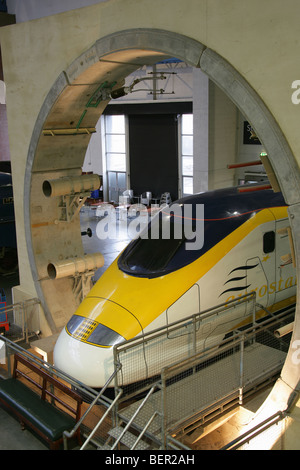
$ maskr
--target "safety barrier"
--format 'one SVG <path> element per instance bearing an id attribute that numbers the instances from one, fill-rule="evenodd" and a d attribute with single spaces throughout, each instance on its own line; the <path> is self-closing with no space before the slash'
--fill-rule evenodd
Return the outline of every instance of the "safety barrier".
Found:
<path id="1" fill-rule="evenodd" d="M 122 368 L 116 377 L 115 388 L 122 387 L 123 391 L 123 399 L 127 399 L 130 394 L 135 393 L 137 389 L 141 389 L 156 381 L 163 368 L 179 360 L 182 361 L 211 348 L 218 345 L 229 331 L 238 325 L 256 322 L 256 297 L 254 291 L 236 300 L 231 301 L 187 317 L 182 320 L 165 326 L 125 342 L 119 344 L 114 347 L 114 362 L 122 364 Z"/>
<path id="2" fill-rule="evenodd" d="M 142 339 L 115 346 L 115 360 L 120 362 L 122 367 L 116 377 L 116 390 L 123 390 L 122 401 L 131 398 L 140 393 L 149 391 L 154 383 L 159 384 L 159 391 L 154 394 L 144 408 L 149 408 L 151 414 L 144 413 L 141 429 L 145 426 L 151 416 L 155 413 L 162 418 L 149 431 L 149 435 L 156 436 L 165 449 L 168 444 L 169 438 L 174 435 L 179 437 L 214 418 L 228 408 L 236 404 L 242 404 L 245 396 L 274 381 L 279 375 L 285 360 L 289 344 L 289 339 L 278 337 L 275 333 L 278 329 L 292 321 L 294 316 L 294 307 L 261 320 L 256 319 L 256 310 L 262 306 L 256 306 L 251 325 L 232 332 L 231 336 L 214 346 L 191 355 L 191 345 L 194 352 L 197 348 L 197 333 L 200 328 L 198 316 L 194 316 L 181 325 L 175 324 L 168 328 L 147 335 Z M 126 379 L 134 377 L 134 368 L 152 352 L 156 351 L 156 358 L 159 357 L 162 372 L 130 384 L 126 383 Z M 181 344 L 185 344 L 185 357 L 180 356 L 180 360 L 171 362 L 168 355 L 169 364 L 165 366 L 166 360 L 163 354 L 167 348 L 165 344 L 170 337 L 177 342 L 177 360 L 184 349 Z M 215 315 L 221 316 L 223 306 L 205 313 L 206 318 Z M 120 420 L 129 419 L 130 413 L 123 410 L 119 413 Z M 250 304 L 254 301 L 251 296 L 242 300 Z M 187 342 L 184 332 L 189 331 Z M 135 410 L 137 405 L 133 406 L 131 413 Z M 226 305 L 226 309 L 234 307 Z"/>
<path id="3" fill-rule="evenodd" d="M 130 448 L 137 449 L 145 439 L 151 448 L 174 449 L 187 448 L 178 440 L 183 436 L 197 427 L 203 425 L 234 404 L 243 402 L 244 396 L 273 380 L 280 372 L 285 359 L 289 344 L 288 338 L 277 337 L 275 333 L 293 320 L 294 312 L 293 308 L 258 321 L 256 312 L 255 296 L 250 295 L 238 302 L 233 302 L 202 313 L 188 318 L 183 322 L 178 322 L 139 338 L 115 346 L 115 371 L 101 392 L 90 388 L 74 379 L 7 338 L 0 337 L 5 346 L 7 371 L 8 377 L 10 373 L 11 356 L 17 352 L 65 382 L 84 396 L 85 406 L 81 419 L 72 431 L 65 433 L 65 438 L 73 436 L 79 427 L 84 438 L 82 449 L 86 449 L 90 443 L 97 448 L 104 448 L 110 438 L 109 449 L 121 445 L 126 434 L 133 429 L 136 437 Z M 225 311 L 230 316 L 232 309 L 239 307 L 242 301 L 245 305 L 239 320 L 251 319 L 251 324 L 234 330 L 231 335 L 214 345 L 199 341 L 197 335 L 215 319 L 222 319 Z M 135 375 L 140 363 L 145 365 L 145 361 L 153 352 L 159 361 L 157 374 L 153 363 L 148 364 L 148 377 Z M 108 389 L 115 398 L 108 398 Z M 170 349 L 168 345 L 169 340 L 174 346 Z M 118 435 L 114 432 L 118 427 Z"/>
<path id="4" fill-rule="evenodd" d="M 14 355 L 17 354 L 47 373 L 69 387 L 74 390 L 83 397 L 82 414 L 81 418 L 76 424 L 73 430 L 64 434 L 64 449 L 68 450 L 67 438 L 72 438 L 76 433 L 79 428 L 84 441 L 94 428 L 99 421 L 102 417 L 106 418 L 105 425 L 101 430 L 100 439 L 101 443 L 101 432 L 105 437 L 107 432 L 112 426 L 113 416 L 114 412 L 111 400 L 103 395 L 104 390 L 100 391 L 95 390 L 76 380 L 58 369 L 53 365 L 45 361 L 38 355 L 29 350 L 24 348 L 19 344 L 4 336 L 0 336 L 0 349 L 2 352 L 3 360 L 1 366 L 2 381 L 12 377 L 13 372 L 12 368 Z M 98 437 L 98 446 L 99 444 L 99 435 Z M 116 367 L 116 372 L 119 370 Z"/>
<path id="5" fill-rule="evenodd" d="M 38 320 L 39 316 L 35 310 L 40 308 L 40 302 L 38 298 L 33 298 L 21 302 L 15 303 L 11 305 L 0 306 L 0 313 L 5 314 L 9 327 L 7 330 L 6 334 L 10 336 L 15 342 L 28 341 L 29 336 L 35 332 L 39 331 L 40 327 Z"/>
<path id="6" fill-rule="evenodd" d="M 272 318 L 264 321 L 259 325 L 252 326 L 244 331 L 235 333 L 233 337 L 222 342 L 217 349 L 198 354 L 193 357 L 164 368 L 161 375 L 162 385 L 164 417 L 164 434 L 182 435 L 207 422 L 235 404 L 243 404 L 244 396 L 274 380 L 279 375 L 286 358 L 288 343 L 275 337 L 274 333 L 278 326 L 292 319 L 293 313 L 288 314 L 285 312 L 276 319 Z"/>
<path id="7" fill-rule="evenodd" d="M 281 438 L 282 434 L 282 430 L 279 424 L 282 423 L 284 427 L 285 425 L 284 419 L 288 418 L 288 414 L 279 410 L 278 412 L 264 420 L 247 431 L 220 449 L 221 450 L 239 450 L 245 448 L 245 451 L 249 445 L 258 438 L 260 442 L 262 441 L 267 442 L 265 441 L 269 439 L 265 436 L 268 436 L 272 435 L 271 441 L 276 444 L 276 441 L 280 443 Z M 284 450 L 281 445 L 277 445 L 276 450 Z M 274 427 L 276 428 L 274 431 Z"/>

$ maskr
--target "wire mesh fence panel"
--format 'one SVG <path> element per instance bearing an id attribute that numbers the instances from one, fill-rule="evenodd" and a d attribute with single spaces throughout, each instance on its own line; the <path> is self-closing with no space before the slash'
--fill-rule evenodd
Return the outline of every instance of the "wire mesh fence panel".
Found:
<path id="1" fill-rule="evenodd" d="M 156 381 L 160 375 L 162 368 L 177 361 L 179 357 L 184 359 L 192 355 L 194 351 L 192 346 L 194 334 L 193 329 L 193 325 L 188 325 L 188 327 L 182 325 L 171 332 L 167 329 L 157 335 L 153 335 L 121 346 L 117 346 L 116 351 L 116 360 L 122 364 L 122 368 L 118 375 L 118 385 L 127 390 L 133 391 L 143 387 Z"/>
<path id="2" fill-rule="evenodd" d="M 204 320 L 209 320 L 212 325 L 221 325 L 218 332 L 223 331 L 224 324 L 219 321 L 223 314 L 216 309 L 213 313 L 209 311 L 201 318 L 197 314 L 188 319 L 115 346 L 114 353 L 115 371 L 108 386 L 112 395 L 111 399 L 103 395 L 99 401 L 98 391 L 90 390 L 70 377 L 63 375 L 62 380 L 82 392 L 88 391 L 88 399 L 84 401 L 84 408 L 90 411 L 81 424 L 82 431 L 87 436 L 93 431 L 93 440 L 97 441 L 97 445 L 103 445 L 109 438 L 109 430 L 118 423 L 121 413 L 125 413 L 126 403 L 145 395 L 155 382 L 157 388 L 138 417 L 142 421 L 141 428 L 150 417 L 155 415 L 155 432 L 159 432 L 164 443 L 169 434 L 191 420 L 203 420 L 212 413 L 220 412 L 223 406 L 238 401 L 244 391 L 256 387 L 281 370 L 289 347 L 290 335 L 279 337 L 275 333 L 293 321 L 294 312 L 288 312 L 266 320 L 259 324 L 254 321 L 251 327 L 242 325 L 229 336 L 208 349 L 204 348 L 203 333 L 209 330 Z M 3 336 L 5 346 L 4 357 L 9 377 L 12 368 L 10 356 L 16 351 L 25 355 L 30 354 L 30 360 L 36 361 L 51 374 L 57 374 L 56 368 L 37 358 Z M 114 397 L 120 393 L 125 403 L 115 406 Z M 88 405 L 96 399 L 92 409 Z M 246 309 L 247 315 L 251 311 Z"/>
<path id="3" fill-rule="evenodd" d="M 117 375 L 117 387 L 121 387 L 125 389 L 129 389 L 132 390 L 138 388 L 138 384 L 142 385 L 142 382 L 147 379 L 147 372 L 144 355 L 144 343 L 139 343 L 129 347 L 125 347 L 121 349 L 117 349 L 116 356 L 116 361 L 123 365 L 121 369 Z"/>
<path id="4" fill-rule="evenodd" d="M 163 381 L 162 388 L 164 392 L 164 403 L 165 425 L 167 430 L 173 429 L 181 422 L 194 416 L 200 417 L 203 413 L 215 406 L 225 399 L 238 397 L 240 384 L 241 354 L 239 346 L 233 351 L 231 347 L 222 353 L 208 359 L 204 360 L 198 357 L 189 363 L 179 365 L 170 369 L 166 368 L 163 372 Z"/>
<path id="5" fill-rule="evenodd" d="M 205 353 L 199 354 L 190 359 L 164 369 L 162 376 L 162 383 L 165 423 L 166 431 L 175 429 L 186 420 L 196 417 L 202 418 L 213 410 L 237 398 L 242 401 L 243 393 L 260 385 L 278 375 L 285 361 L 289 343 L 288 339 L 276 338 L 274 332 L 283 324 L 289 323 L 293 317 L 293 312 L 289 315 L 278 318 L 272 318 L 259 327 L 255 325 L 243 331 L 237 332 L 235 336 L 220 344 L 220 348 L 215 348 L 210 352 L 210 356 L 207 360 L 203 357 Z"/>
<path id="6" fill-rule="evenodd" d="M 279 329 L 282 325 L 289 323 L 293 318 L 295 314 L 291 314 L 283 317 L 275 318 L 271 318 L 264 327 L 249 334 L 245 343 L 245 357 L 243 363 L 243 387 L 247 389 L 252 386 L 264 376 L 268 373 L 270 375 L 279 373 L 285 361 L 287 352 L 289 347 L 290 337 L 288 335 L 283 338 L 277 338 L 275 335 L 275 331 Z"/>
<path id="7" fill-rule="evenodd" d="M 163 368 L 180 360 L 184 360 L 219 344 L 232 327 L 253 319 L 255 295 L 251 294 L 238 301 L 229 302 L 218 307 L 210 309 L 205 312 L 193 315 L 179 322 L 167 325 L 159 330 L 144 335 L 138 338 L 116 346 L 115 351 L 115 361 L 122 364 L 122 368 L 118 375 L 117 386 L 125 388 L 125 393 L 130 393 L 156 381 Z"/>
<path id="8" fill-rule="evenodd" d="M 25 340 L 26 342 L 29 337 L 35 336 L 39 333 L 40 329 L 39 311 L 41 307 L 40 302 L 37 298 L 33 298 L 7 306 L 6 303 L 0 302 L 0 331 L 2 326 L 4 334 L 13 341 L 18 342 Z"/>

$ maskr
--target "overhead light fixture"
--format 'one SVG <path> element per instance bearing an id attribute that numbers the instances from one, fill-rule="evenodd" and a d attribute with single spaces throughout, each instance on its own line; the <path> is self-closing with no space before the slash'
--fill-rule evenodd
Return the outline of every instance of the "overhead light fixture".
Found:
<path id="1" fill-rule="evenodd" d="M 124 86 L 115 90 L 111 91 L 110 95 L 112 99 L 117 99 L 135 91 L 143 91 L 141 90 L 133 90 L 134 87 L 139 83 L 146 80 L 163 80 L 167 79 L 163 72 L 158 72 L 157 75 L 159 75 L 158 77 L 154 76 L 150 77 L 144 77 L 137 79 L 134 80 L 130 86 Z M 161 94 L 164 90 L 160 90 Z M 152 74 L 152 75 L 156 75 L 157 74 Z"/>
<path id="2" fill-rule="evenodd" d="M 115 90 L 113 90 L 110 94 L 112 99 L 117 99 L 121 97 L 125 96 L 131 92 L 130 87 L 122 87 Z"/>

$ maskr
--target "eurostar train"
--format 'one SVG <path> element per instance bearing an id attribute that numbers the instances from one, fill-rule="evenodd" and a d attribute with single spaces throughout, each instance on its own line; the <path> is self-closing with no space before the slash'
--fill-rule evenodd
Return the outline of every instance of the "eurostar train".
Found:
<path id="1" fill-rule="evenodd" d="M 210 308 L 240 297 L 252 291 L 256 291 L 256 302 L 268 309 L 295 302 L 296 288 L 296 277 L 293 262 L 293 250 L 286 204 L 281 194 L 268 190 L 253 192 L 239 192 L 238 188 L 229 188 L 190 196 L 177 201 L 177 207 L 182 207 L 182 217 L 163 208 L 147 227 L 148 232 L 132 241 L 106 271 L 90 291 L 59 336 L 54 352 L 54 362 L 57 367 L 89 386 L 101 389 L 113 371 L 113 347 L 117 344 Z M 231 330 L 246 320 L 247 313 L 241 302 L 241 308 L 236 308 L 205 323 L 199 329 L 197 340 L 205 346 L 216 344 Z M 149 375 L 156 373 L 153 362 L 135 374 L 136 380 L 145 378 L 145 369 Z M 195 243 L 190 236 L 191 232 L 200 237 L 204 230 L 204 243 Z M 170 236 L 162 237 L 164 225 L 169 226 Z M 204 207 L 204 218 L 199 218 L 198 207 Z M 154 354 L 143 358 L 152 362 L 158 357 Z M 178 348 L 178 344 L 170 339 L 170 349 Z M 175 234 L 179 224 L 182 229 L 182 237 Z M 176 349 L 173 362 L 178 359 L 180 350 Z M 151 237 L 152 232 L 161 235 Z"/>

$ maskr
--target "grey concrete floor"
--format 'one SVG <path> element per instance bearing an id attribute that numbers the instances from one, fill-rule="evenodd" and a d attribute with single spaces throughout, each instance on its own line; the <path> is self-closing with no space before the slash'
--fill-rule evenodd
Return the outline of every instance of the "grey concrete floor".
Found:
<path id="1" fill-rule="evenodd" d="M 119 220 L 117 217 L 117 222 L 116 233 L 109 232 L 110 234 L 106 239 L 102 238 L 105 236 L 103 228 L 106 220 L 96 217 L 96 209 L 89 207 L 84 207 L 81 211 L 81 228 L 84 233 L 89 227 L 92 231 L 92 238 L 86 235 L 82 237 L 83 245 L 85 253 L 101 252 L 104 257 L 104 266 L 95 273 L 94 279 L 97 280 L 116 258 L 121 251 L 125 248 L 130 241 L 130 239 L 127 220 Z M 103 227 L 99 227 L 101 223 Z"/>
<path id="2" fill-rule="evenodd" d="M 48 450 L 48 447 L 41 441 L 30 431 L 26 429 L 22 430 L 18 421 L 14 417 L 7 413 L 4 409 L 0 407 L 0 450 Z"/>

